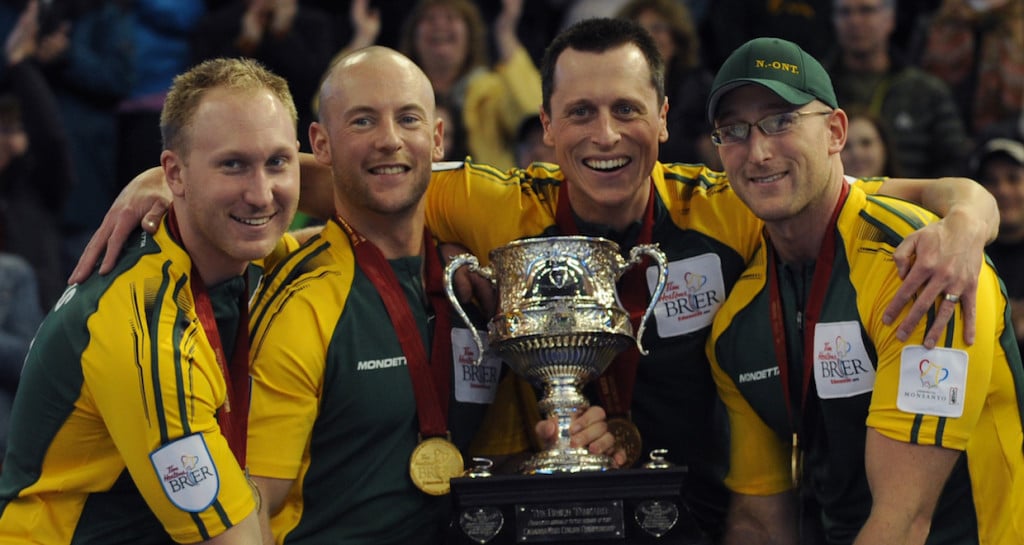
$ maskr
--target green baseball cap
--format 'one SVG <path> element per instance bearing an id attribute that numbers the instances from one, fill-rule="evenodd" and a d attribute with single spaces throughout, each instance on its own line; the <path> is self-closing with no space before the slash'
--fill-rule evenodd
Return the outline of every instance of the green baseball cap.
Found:
<path id="1" fill-rule="evenodd" d="M 838 104 L 830 77 L 820 63 L 796 44 L 779 38 L 755 38 L 736 49 L 725 61 L 715 77 L 709 99 L 707 114 L 709 120 L 713 123 L 719 100 L 729 91 L 752 82 L 768 88 L 784 100 L 796 106 L 801 106 L 817 99 L 836 109 Z"/>

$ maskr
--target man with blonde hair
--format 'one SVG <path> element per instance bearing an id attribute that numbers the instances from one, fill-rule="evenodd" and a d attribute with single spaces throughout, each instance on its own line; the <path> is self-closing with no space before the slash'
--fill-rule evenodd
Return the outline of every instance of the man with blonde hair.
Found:
<path id="1" fill-rule="evenodd" d="M 278 245 L 296 210 L 299 186 L 295 107 L 285 81 L 251 60 L 216 59 L 201 64 L 175 79 L 160 120 L 164 144 L 160 165 L 172 195 L 172 206 L 153 235 L 139 231 L 128 240 L 112 274 L 92 276 L 68 288 L 41 327 L 28 356 L 13 409 L 11 438 L 0 478 L 0 543 L 181 543 L 254 544 L 261 540 L 256 511 L 258 499 L 244 473 L 249 396 L 247 314 L 250 262 L 268 256 Z"/>

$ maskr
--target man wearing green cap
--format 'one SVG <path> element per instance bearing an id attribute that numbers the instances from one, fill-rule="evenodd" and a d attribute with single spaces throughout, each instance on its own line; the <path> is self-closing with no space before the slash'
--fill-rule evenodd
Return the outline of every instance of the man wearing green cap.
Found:
<path id="1" fill-rule="evenodd" d="M 921 323 L 907 339 L 883 320 L 883 309 L 901 283 L 892 253 L 903 237 L 937 218 L 922 208 L 893 198 L 866 195 L 860 187 L 845 182 L 840 154 L 847 137 L 847 115 L 838 105 L 827 75 L 819 63 L 794 44 L 775 38 L 757 38 L 739 48 L 725 62 L 713 84 L 708 113 L 715 126 L 712 135 L 735 193 L 765 222 L 765 231 L 755 255 L 714 319 L 707 351 L 718 390 L 727 407 L 731 429 L 731 464 L 726 483 L 734 492 L 725 544 L 794 542 L 796 530 L 792 491 L 796 489 L 819 505 L 824 537 L 814 541 L 833 544 L 902 543 L 976 543 L 1011 544 L 1024 543 L 1024 463 L 1022 422 L 1024 370 L 1008 319 L 1006 296 L 992 267 L 984 264 L 978 282 L 975 344 L 963 343 L 964 315 L 958 310 L 948 323 L 938 348 L 928 349 L 922 343 L 928 324 Z M 948 292 L 935 300 L 934 307 L 958 303 L 959 294 Z"/>

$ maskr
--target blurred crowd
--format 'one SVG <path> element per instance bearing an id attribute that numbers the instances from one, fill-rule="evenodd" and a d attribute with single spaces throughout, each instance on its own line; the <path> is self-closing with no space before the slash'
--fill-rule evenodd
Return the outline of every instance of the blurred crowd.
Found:
<path id="1" fill-rule="evenodd" d="M 1024 114 L 1024 0 L 907 0 L 883 11 L 893 0 L 490 0 L 225 0 L 0 0 L 0 31 L 4 37 L 4 62 L 0 68 L 0 395 L 12 392 L 28 343 L 44 311 L 57 302 L 71 268 L 121 187 L 140 171 L 158 164 L 161 148 L 158 121 L 165 94 L 174 76 L 201 60 L 221 56 L 251 56 L 287 79 L 297 103 L 303 151 L 307 126 L 316 116 L 315 92 L 332 59 L 347 50 L 374 44 L 397 48 L 419 64 L 431 81 L 446 128 L 446 160 L 471 159 L 504 168 L 553 159 L 537 114 L 541 99 L 539 61 L 546 45 L 559 30 L 584 17 L 615 16 L 636 20 L 651 33 L 666 61 L 670 138 L 660 149 L 661 161 L 719 165 L 704 112 L 712 77 L 722 60 L 740 44 L 755 36 L 777 36 L 795 41 L 825 64 L 835 84 L 840 106 L 851 113 L 850 138 L 842 157 L 848 174 L 859 176 L 969 176 L 985 183 L 998 198 L 1005 228 L 998 243 L 1011 246 L 1006 256 L 1019 256 L 1024 233 Z M 1023 286 L 1012 286 L 1011 296 L 1021 298 Z"/>

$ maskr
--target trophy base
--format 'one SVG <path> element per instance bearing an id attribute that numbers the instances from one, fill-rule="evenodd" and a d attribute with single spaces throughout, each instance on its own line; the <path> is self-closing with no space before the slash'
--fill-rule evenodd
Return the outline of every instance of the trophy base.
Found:
<path id="1" fill-rule="evenodd" d="M 572 473 L 596 471 L 605 471 L 613 467 L 613 460 L 608 456 L 601 454 L 593 454 L 582 448 L 571 448 L 557 449 L 547 450 L 535 455 L 521 465 L 519 469 L 521 473 L 529 475 L 542 474 Z"/>
<path id="2" fill-rule="evenodd" d="M 616 469 L 611 471 L 528 475 L 500 475 L 476 478 L 463 477 L 452 479 L 452 511 L 446 541 L 447 545 L 505 545 L 529 543 L 580 543 L 618 545 L 710 545 L 711 541 L 701 532 L 681 497 L 681 491 L 686 472 L 684 468 L 673 467 L 665 469 Z"/>

